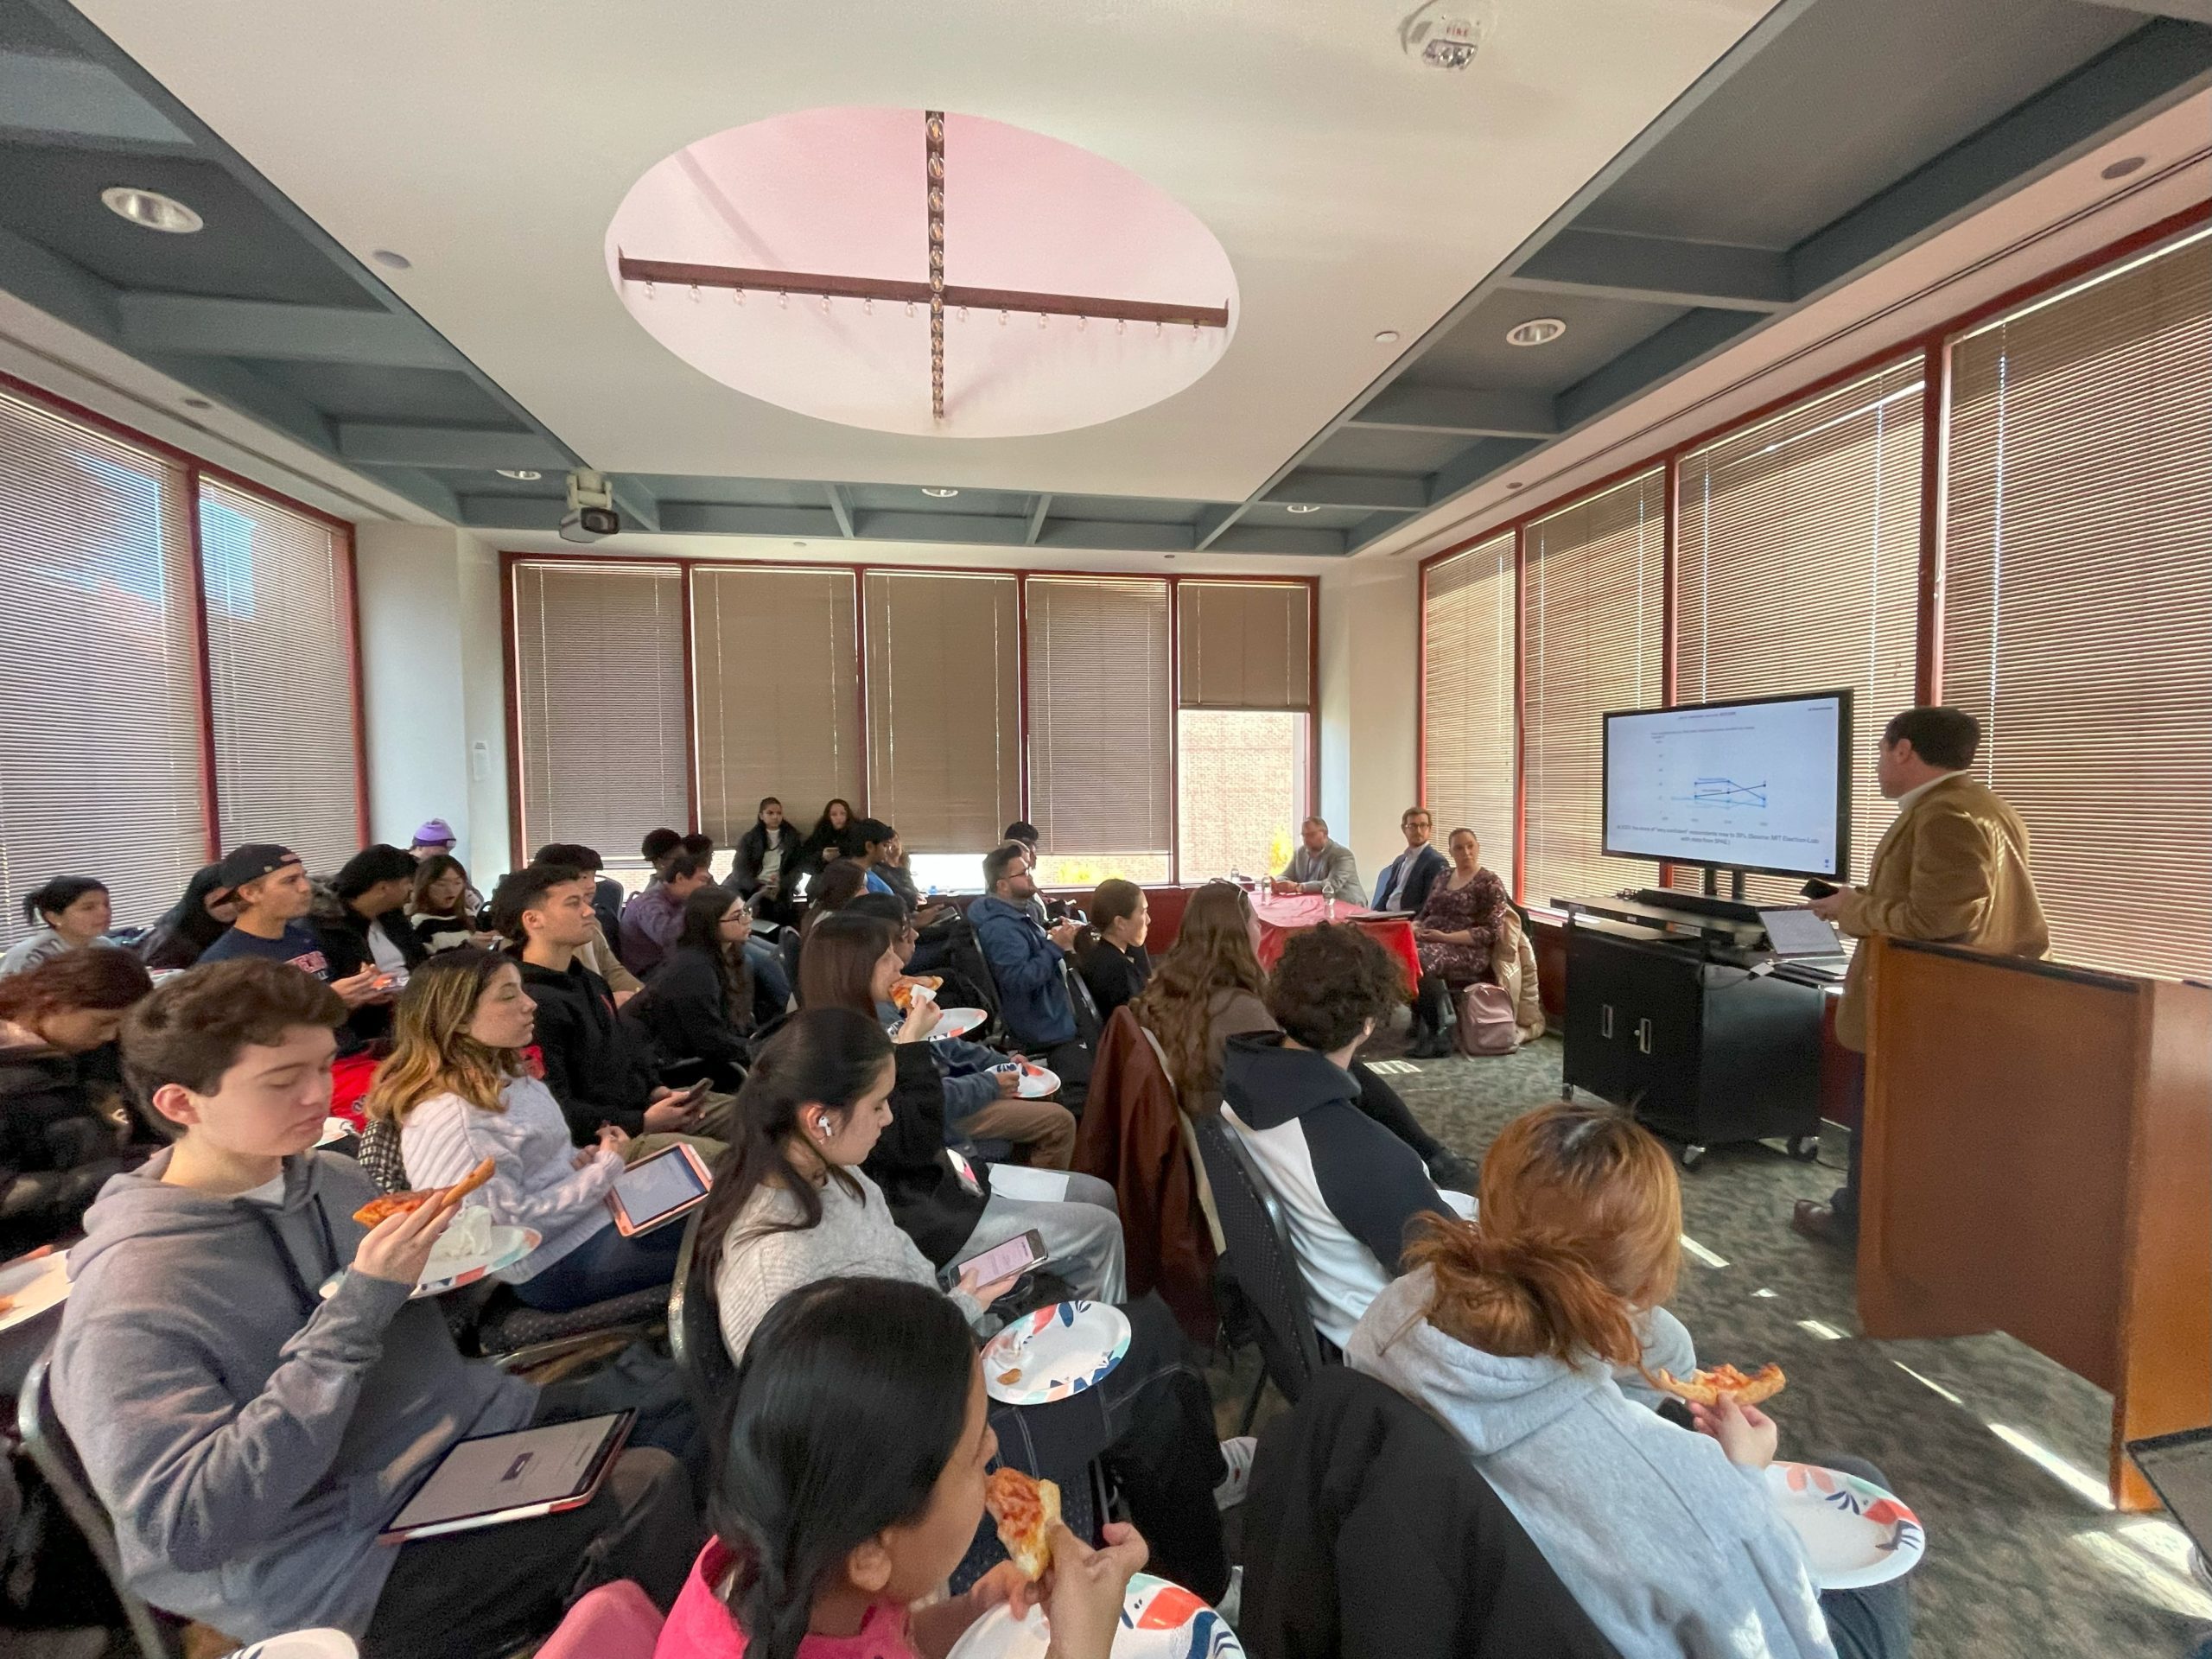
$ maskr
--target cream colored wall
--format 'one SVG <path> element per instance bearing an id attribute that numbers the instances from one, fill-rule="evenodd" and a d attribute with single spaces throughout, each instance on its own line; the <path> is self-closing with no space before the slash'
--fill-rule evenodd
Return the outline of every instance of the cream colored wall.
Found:
<path id="1" fill-rule="evenodd" d="M 485 892 L 510 863 L 505 726 L 496 552 L 465 532 L 449 528 L 374 524 L 358 527 L 356 543 L 372 827 L 375 839 L 404 847 L 419 823 L 436 816 L 452 823 L 474 883 Z"/>
<path id="2" fill-rule="evenodd" d="M 1410 560 L 1365 560 L 1328 573 L 1322 580 L 1319 612 L 1322 812 L 1337 839 L 1353 848 L 1363 882 L 1371 889 L 1376 874 L 1404 847 L 1397 820 L 1414 795 L 1419 644 L 1417 566 Z"/>

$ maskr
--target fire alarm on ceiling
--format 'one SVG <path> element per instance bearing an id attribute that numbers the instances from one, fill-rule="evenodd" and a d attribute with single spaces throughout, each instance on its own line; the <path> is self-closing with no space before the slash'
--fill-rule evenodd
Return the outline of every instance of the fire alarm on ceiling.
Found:
<path id="1" fill-rule="evenodd" d="M 1427 0 L 1402 20 L 1399 30 L 1402 47 L 1408 55 L 1425 66 L 1447 71 L 1461 71 L 1470 66 L 1495 27 L 1495 9 L 1487 0 Z"/>

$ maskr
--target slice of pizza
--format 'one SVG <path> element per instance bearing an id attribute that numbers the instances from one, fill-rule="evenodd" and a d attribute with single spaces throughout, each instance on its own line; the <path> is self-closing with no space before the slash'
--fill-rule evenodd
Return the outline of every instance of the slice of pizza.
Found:
<path id="1" fill-rule="evenodd" d="M 1651 1376 L 1656 1386 L 1688 1402 L 1709 1406 L 1716 1405 L 1725 1399 L 1732 1399 L 1739 1406 L 1757 1405 L 1780 1392 L 1785 1385 L 1785 1375 L 1777 1364 L 1770 1363 L 1748 1376 L 1729 1363 L 1699 1370 L 1688 1378 L 1677 1378 L 1663 1369 Z"/>
<path id="2" fill-rule="evenodd" d="M 1000 1539 L 1015 1566 L 1029 1581 L 1038 1580 L 1052 1562 L 1047 1532 L 1061 1518 L 1060 1491 L 1052 1480 L 1039 1480 L 1015 1468 L 1002 1466 L 989 1476 L 986 1489 L 986 1505 L 995 1522 Z"/>
<path id="3" fill-rule="evenodd" d="M 382 1194 L 370 1200 L 353 1213 L 353 1219 L 362 1226 L 373 1228 L 392 1216 L 412 1211 L 435 1200 L 442 1202 L 446 1207 L 457 1209 L 464 1199 L 488 1182 L 497 1168 L 494 1160 L 486 1158 L 475 1166 L 463 1180 L 451 1186 Z"/>

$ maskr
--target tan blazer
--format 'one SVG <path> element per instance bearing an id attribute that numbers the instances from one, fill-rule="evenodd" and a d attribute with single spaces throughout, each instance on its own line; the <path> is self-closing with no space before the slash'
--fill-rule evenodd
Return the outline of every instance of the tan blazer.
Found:
<path id="1" fill-rule="evenodd" d="M 1844 932 L 1858 939 L 1873 935 L 1956 944 L 1996 954 L 2041 958 L 2050 949 L 2049 931 L 2030 873 L 2028 834 L 2018 814 L 1990 790 L 1964 773 L 1955 773 L 1929 785 L 1895 821 L 1875 851 L 1865 887 L 1847 890 L 1838 922 Z M 1854 952 L 1836 1021 L 1837 1040 L 1853 1050 L 1865 1051 L 1867 952 Z"/>

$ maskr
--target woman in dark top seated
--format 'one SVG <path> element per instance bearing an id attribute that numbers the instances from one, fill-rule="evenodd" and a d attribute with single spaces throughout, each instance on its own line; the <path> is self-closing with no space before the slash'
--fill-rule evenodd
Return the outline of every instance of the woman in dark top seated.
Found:
<path id="1" fill-rule="evenodd" d="M 55 1240 L 73 1230 L 106 1179 L 125 1167 L 127 1127 L 111 1085 L 104 1086 L 85 1062 L 115 1040 L 128 1009 L 151 991 L 151 977 L 135 956 L 123 950 L 79 950 L 68 952 L 0 981 L 0 1258 Z"/>
<path id="2" fill-rule="evenodd" d="M 1101 1020 L 1109 1019 L 1115 1010 L 1132 1001 L 1144 988 L 1151 976 L 1152 962 L 1144 947 L 1149 924 L 1147 904 L 1141 888 L 1131 881 L 1113 877 L 1096 888 L 1089 906 L 1090 944 L 1079 958 L 1078 969 L 1093 997 Z"/>
<path id="3" fill-rule="evenodd" d="M 835 798 L 826 804 L 819 818 L 798 850 L 798 867 L 800 872 L 813 874 L 841 858 L 856 856 L 860 850 L 856 832 L 857 820 L 849 802 Z"/>
<path id="4" fill-rule="evenodd" d="M 745 944 L 751 932 L 752 914 L 734 892 L 711 883 L 696 889 L 685 902 L 677 944 L 648 976 L 644 991 L 625 1006 L 624 1015 L 645 1027 L 664 1061 L 702 1061 L 715 1089 L 733 1092 L 741 1083 L 750 1061 L 752 1033 L 777 1011 L 760 1009 L 757 983 L 745 959 Z"/>
<path id="5" fill-rule="evenodd" d="M 725 886 L 747 901 L 757 914 L 781 925 L 796 921 L 798 910 L 789 895 L 799 867 L 801 839 L 797 829 L 785 819 L 781 802 L 772 796 L 760 801 L 755 823 L 738 842 Z"/>
<path id="6" fill-rule="evenodd" d="M 1453 867 L 1433 884 L 1413 925 L 1422 972 L 1415 1014 L 1415 1042 L 1408 1053 L 1416 1058 L 1440 1058 L 1452 1052 L 1445 1029 L 1445 1014 L 1451 999 L 1471 984 L 1492 978 L 1491 952 L 1507 907 L 1507 892 L 1500 877 L 1480 864 L 1480 844 L 1472 830 L 1462 828 L 1452 830 L 1447 843 Z"/>
<path id="7" fill-rule="evenodd" d="M 210 863 L 194 873 L 178 903 L 162 917 L 139 948 L 144 964 L 153 971 L 173 971 L 192 967 L 203 951 L 228 928 L 238 912 L 234 897 L 219 881 L 219 865 Z"/>

